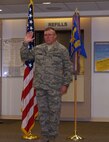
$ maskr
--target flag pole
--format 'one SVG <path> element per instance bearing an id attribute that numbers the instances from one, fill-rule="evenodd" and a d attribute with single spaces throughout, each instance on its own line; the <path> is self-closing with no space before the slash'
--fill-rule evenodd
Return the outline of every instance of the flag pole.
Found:
<path id="1" fill-rule="evenodd" d="M 68 137 L 68 139 L 75 141 L 78 141 L 83 139 L 81 136 L 77 135 L 77 64 L 74 64 L 74 135 Z M 77 51 L 74 56 L 75 59 L 74 59 L 77 63 Z"/>
<path id="2" fill-rule="evenodd" d="M 80 53 L 79 49 L 77 52 L 75 49 L 80 46 L 80 43 L 75 41 L 76 40 L 79 40 L 80 42 L 80 25 L 79 21 L 80 23 L 79 11 L 78 11 L 76 7 L 75 13 L 73 17 L 73 24 L 75 20 L 76 24 L 76 31 L 78 32 L 78 36 L 77 39 L 75 38 L 77 37 L 72 37 L 73 40 L 70 41 L 73 42 L 73 45 L 75 52 L 73 52 L 74 54 L 73 53 L 72 63 L 74 60 L 73 66 L 74 64 L 73 72 L 74 70 L 74 135 L 68 137 L 68 139 L 75 141 L 78 141 L 83 139 L 81 136 L 77 135 L 77 80 L 78 66 L 78 54 Z M 75 29 L 73 29 L 74 31 L 75 33 Z M 77 47 L 77 43 L 79 43 L 78 45 Z M 73 26 L 75 27 L 74 24 Z M 74 32 L 73 35 L 74 36 Z M 72 44 L 71 45 L 72 47 Z"/>

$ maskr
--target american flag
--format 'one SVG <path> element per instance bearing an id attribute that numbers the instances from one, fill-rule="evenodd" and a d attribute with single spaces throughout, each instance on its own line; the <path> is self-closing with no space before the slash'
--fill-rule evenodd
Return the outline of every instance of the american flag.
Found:
<path id="1" fill-rule="evenodd" d="M 33 79 L 33 68 L 34 60 L 29 60 L 25 62 L 24 76 L 23 83 L 24 85 L 21 98 L 22 106 L 22 121 L 21 128 L 24 133 L 26 136 L 30 135 L 32 129 L 35 123 L 35 119 L 38 113 L 37 103 L 36 98 L 36 90 L 32 87 Z M 27 32 L 31 32 L 30 31 L 34 32 L 34 26 L 33 9 L 33 1 L 31 0 L 30 1 L 28 9 L 28 19 L 27 28 Z M 34 47 L 34 41 L 28 44 L 28 48 L 31 49 Z"/>

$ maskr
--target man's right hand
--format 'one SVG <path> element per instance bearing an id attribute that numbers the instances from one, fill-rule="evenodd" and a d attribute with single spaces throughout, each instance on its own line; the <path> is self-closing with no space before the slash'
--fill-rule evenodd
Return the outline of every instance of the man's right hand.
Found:
<path id="1" fill-rule="evenodd" d="M 29 32 L 27 32 L 25 38 L 24 37 L 24 42 L 27 43 L 32 42 L 34 40 L 33 36 L 33 32 L 31 31 Z"/>

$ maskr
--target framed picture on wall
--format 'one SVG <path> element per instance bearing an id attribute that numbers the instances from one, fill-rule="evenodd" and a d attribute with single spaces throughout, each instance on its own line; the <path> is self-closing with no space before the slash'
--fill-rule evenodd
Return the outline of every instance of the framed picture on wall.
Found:
<path id="1" fill-rule="evenodd" d="M 104 42 L 99 41 L 101 42 L 97 41 L 95 42 L 94 43 L 94 72 L 109 72 L 109 41 L 102 41 Z"/>

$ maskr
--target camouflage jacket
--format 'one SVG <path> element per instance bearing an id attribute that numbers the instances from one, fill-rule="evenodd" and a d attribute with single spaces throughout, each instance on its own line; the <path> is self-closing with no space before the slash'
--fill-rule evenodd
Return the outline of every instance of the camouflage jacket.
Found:
<path id="1" fill-rule="evenodd" d="M 69 85 L 72 80 L 73 70 L 72 64 L 70 61 L 68 51 L 63 45 L 58 42 L 57 41 L 49 51 L 46 43 L 44 43 L 36 46 L 31 50 L 30 50 L 26 47 L 29 46 L 25 43 L 24 42 L 20 50 L 21 58 L 22 61 L 24 62 L 29 59 L 34 59 L 35 61 L 35 66 L 34 75 L 33 86 L 36 88 L 50 89 L 48 88 L 58 89 L 63 85 Z"/>

